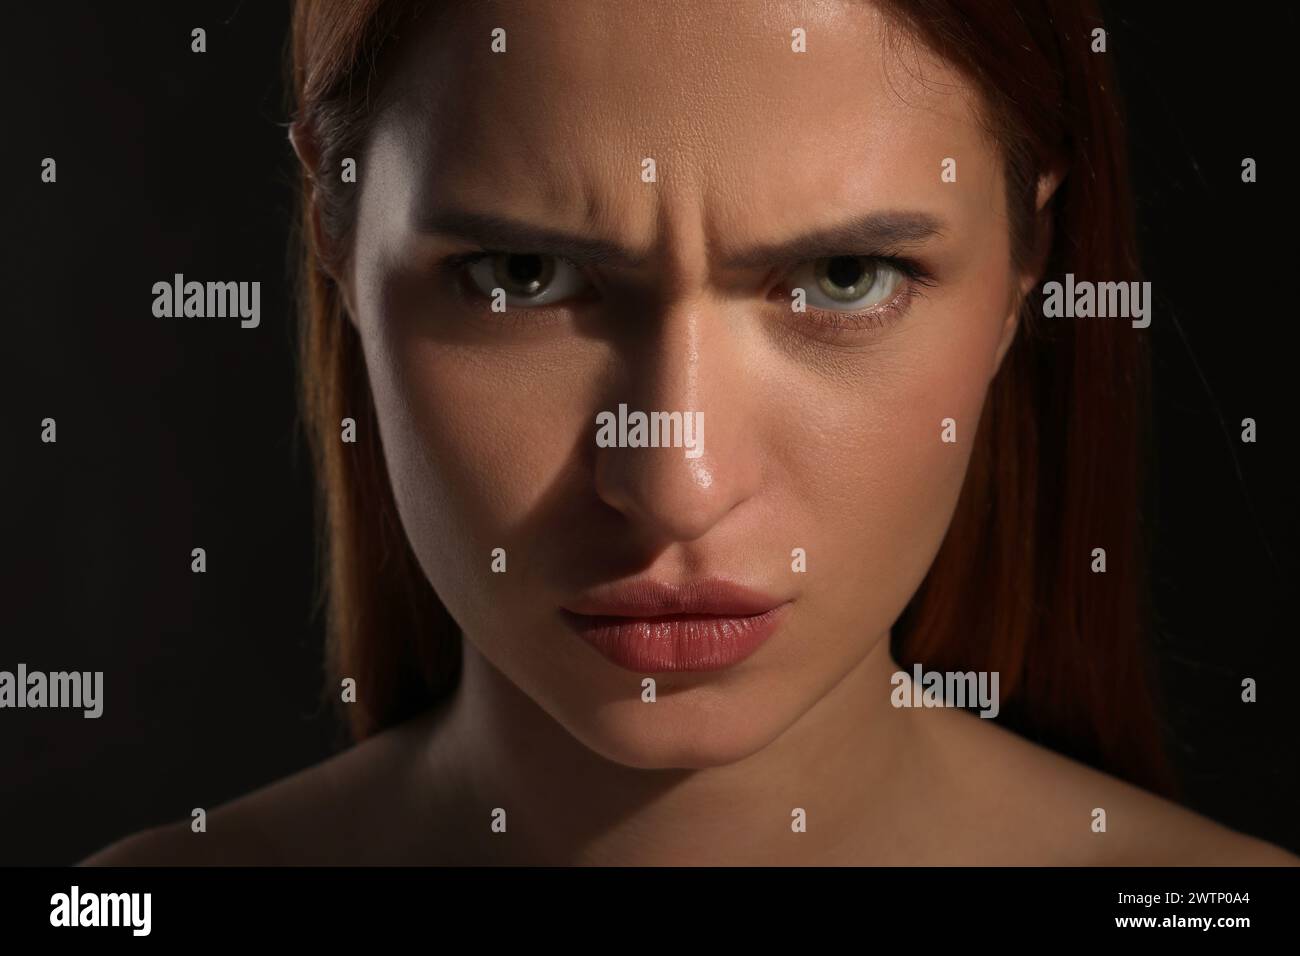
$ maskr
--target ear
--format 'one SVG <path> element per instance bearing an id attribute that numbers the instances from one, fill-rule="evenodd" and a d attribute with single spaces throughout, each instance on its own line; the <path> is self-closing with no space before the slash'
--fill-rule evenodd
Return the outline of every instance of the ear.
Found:
<path id="1" fill-rule="evenodd" d="M 1040 175 L 1037 184 L 1035 208 L 1035 246 L 1024 268 L 1016 277 L 1017 285 L 1012 305 L 1005 319 L 994 363 L 994 372 L 998 369 L 1014 338 L 1017 328 L 1022 305 L 1033 288 L 1040 280 L 1053 244 L 1053 222 L 1051 202 L 1066 174 L 1065 166 L 1058 165 Z"/>
<path id="2" fill-rule="evenodd" d="M 311 127 L 303 120 L 296 120 L 289 125 L 288 138 L 310 184 L 304 214 L 306 225 L 311 231 L 313 247 L 317 252 L 318 265 L 336 284 L 344 300 L 344 306 L 350 321 L 354 315 L 350 285 L 343 276 L 332 266 L 338 259 L 322 226 L 316 184 L 320 158 L 320 147 Z"/>
<path id="3" fill-rule="evenodd" d="M 319 158 L 319 149 L 318 144 L 310 127 L 303 120 L 295 120 L 289 124 L 288 137 L 296 155 L 306 172 L 309 178 L 314 180 Z"/>
<path id="4" fill-rule="evenodd" d="M 308 183 L 308 193 L 304 213 L 305 223 L 311 231 L 313 247 L 317 252 L 320 259 L 322 268 L 326 268 L 325 262 L 331 258 L 325 235 L 321 225 L 317 194 L 316 180 L 320 153 L 318 143 L 311 129 L 305 122 L 300 120 L 290 123 L 288 137 L 295 153 L 302 167 Z"/>

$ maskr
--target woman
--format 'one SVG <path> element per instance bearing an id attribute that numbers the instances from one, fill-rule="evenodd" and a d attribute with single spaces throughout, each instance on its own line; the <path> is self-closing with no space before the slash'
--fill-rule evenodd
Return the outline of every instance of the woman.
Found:
<path id="1" fill-rule="evenodd" d="M 427 3 L 298 4 L 293 20 L 294 143 L 304 179 L 303 404 L 321 481 L 328 560 L 332 694 L 358 743 L 332 759 L 210 812 L 203 833 L 183 821 L 122 840 L 87 863 L 1106 864 L 1284 864 L 1296 858 L 1176 806 L 1143 659 L 1137 511 L 1144 331 L 1126 318 L 1046 318 L 1044 283 L 1137 280 L 1121 127 L 1092 3 L 869 2 L 743 4 Z"/>

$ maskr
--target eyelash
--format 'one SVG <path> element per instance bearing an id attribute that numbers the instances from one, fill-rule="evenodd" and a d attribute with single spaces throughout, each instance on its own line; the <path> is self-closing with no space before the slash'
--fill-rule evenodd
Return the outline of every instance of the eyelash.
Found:
<path id="1" fill-rule="evenodd" d="M 897 270 L 904 278 L 904 286 L 889 301 L 858 312 L 843 312 L 806 306 L 802 315 L 814 317 L 817 324 L 847 331 L 881 328 L 902 317 L 912 299 L 923 295 L 923 289 L 935 285 L 934 275 L 919 261 L 905 256 L 890 254 L 873 255 L 845 253 L 873 260 Z M 448 256 L 440 262 L 439 271 L 449 280 L 456 284 L 461 296 L 482 295 L 476 288 L 472 293 L 465 286 L 468 269 L 478 262 L 493 256 L 507 254 L 506 250 L 477 249 Z M 525 312 L 545 312 L 565 303 L 557 303 L 552 306 L 540 306 L 525 310 L 515 309 L 494 316 L 494 322 L 535 324 L 535 319 L 528 318 Z M 789 274 L 800 262 L 786 268 L 784 274 Z M 564 260 L 575 268 L 581 268 L 568 260 Z"/>

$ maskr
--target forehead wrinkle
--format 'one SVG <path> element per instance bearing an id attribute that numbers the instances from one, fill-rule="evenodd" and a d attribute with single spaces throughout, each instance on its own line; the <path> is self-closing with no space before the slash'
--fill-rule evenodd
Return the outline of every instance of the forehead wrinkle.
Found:
<path id="1" fill-rule="evenodd" d="M 549 100 L 568 99 L 557 111 L 586 120 L 581 126 L 550 108 L 523 107 L 510 79 L 496 74 L 480 84 L 457 84 L 473 91 L 461 96 L 420 93 L 430 87 L 417 81 L 407 84 L 404 120 L 425 145 L 426 168 L 418 177 L 418 205 L 429 206 L 428 191 L 455 192 L 462 203 L 498 211 L 507 206 L 516 216 L 641 247 L 650 244 L 653 222 L 628 231 L 629 221 L 638 218 L 637 206 L 651 206 L 656 187 L 640 182 L 641 157 L 663 155 L 639 136 L 645 125 L 633 122 L 633 111 L 611 108 L 603 88 L 579 82 L 565 87 Z"/>
<path id="2" fill-rule="evenodd" d="M 758 102 L 765 87 L 775 92 L 777 105 L 791 107 L 791 83 L 800 87 L 823 74 L 829 60 L 841 64 L 844 54 L 819 43 L 787 78 L 762 67 L 761 57 L 743 58 L 748 35 L 733 44 L 713 31 L 651 23 L 646 44 L 668 44 L 665 56 L 618 56 L 618 51 L 636 31 L 625 25 L 649 12 L 620 4 L 617 10 L 590 10 L 530 45 L 526 29 L 512 27 L 513 15 L 498 18 L 510 33 L 510 52 L 493 63 L 486 52 L 444 51 L 451 63 L 432 68 L 426 46 L 419 69 L 443 76 L 438 94 L 422 83 L 422 122 L 435 145 L 434 173 L 421 177 L 421 189 L 459 190 L 488 207 L 636 247 L 655 246 L 662 252 L 680 251 L 706 235 L 710 253 L 727 237 L 731 246 L 766 237 L 753 234 L 756 219 L 765 219 L 774 237 L 793 234 L 851 201 L 855 212 L 878 206 L 857 181 L 886 182 L 856 138 L 800 125 L 781 127 Z M 962 89 L 928 83 L 905 63 L 899 77 L 889 75 L 899 50 L 881 42 L 880 58 L 863 53 L 871 78 L 857 80 L 861 90 L 892 98 L 905 112 L 936 111 Z M 772 151 L 784 136 L 786 156 L 801 152 L 796 178 L 773 182 Z M 876 32 L 885 19 L 873 10 L 870 18 L 854 18 L 854 37 Z M 646 156 L 656 158 L 658 183 L 641 183 L 639 162 Z M 521 98 L 515 77 L 530 73 L 539 79 Z M 843 20 L 826 12 L 833 5 L 818 5 L 815 10 L 843 33 Z M 817 109 L 842 108 L 850 119 L 859 108 L 850 101 L 844 107 L 814 102 Z M 788 45 L 788 34 L 773 31 L 774 50 Z M 561 76 L 554 67 L 559 54 L 572 56 Z M 614 67 L 613 76 L 593 77 L 595 66 Z"/>

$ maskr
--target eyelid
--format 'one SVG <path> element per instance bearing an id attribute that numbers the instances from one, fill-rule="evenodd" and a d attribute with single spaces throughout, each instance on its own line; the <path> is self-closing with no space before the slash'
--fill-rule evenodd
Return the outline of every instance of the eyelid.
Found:
<path id="1" fill-rule="evenodd" d="M 896 269 L 909 278 L 915 278 L 924 285 L 933 284 L 933 273 L 921 260 L 901 252 L 888 251 L 878 252 L 840 252 L 811 259 L 804 259 L 791 264 L 787 269 L 787 273 L 797 267 L 804 266 L 835 258 L 859 258 L 877 261 Z"/>

